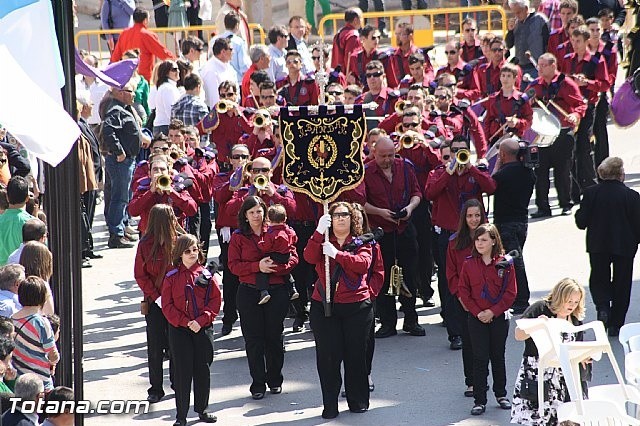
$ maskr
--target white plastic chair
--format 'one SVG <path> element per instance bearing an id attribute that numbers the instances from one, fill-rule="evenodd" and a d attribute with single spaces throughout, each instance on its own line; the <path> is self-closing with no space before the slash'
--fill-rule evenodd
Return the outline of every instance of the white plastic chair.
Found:
<path id="1" fill-rule="evenodd" d="M 607 426 L 618 425 L 625 426 L 629 425 L 634 426 L 640 426 L 640 421 L 629 416 L 621 410 L 618 405 L 610 401 L 590 400 L 582 401 L 581 408 L 579 408 L 577 402 L 573 401 L 564 403 L 559 406 L 557 410 L 558 422 L 571 421 L 581 425 L 598 426 Z"/>
<path id="2" fill-rule="evenodd" d="M 630 351 L 629 353 L 640 351 L 640 335 L 634 335 L 629 338 L 628 343 L 628 344 Z"/>
<path id="3" fill-rule="evenodd" d="M 628 384 L 632 385 L 637 387 L 640 386 L 640 351 L 630 352 L 631 353 L 626 354 L 625 359 L 625 378 Z"/>
<path id="4" fill-rule="evenodd" d="M 631 351 L 629 345 L 629 341 L 631 337 L 635 336 L 640 335 L 640 323 L 631 323 L 623 325 L 620 329 L 619 335 L 618 337 L 619 341 L 623 347 L 625 355 Z"/>

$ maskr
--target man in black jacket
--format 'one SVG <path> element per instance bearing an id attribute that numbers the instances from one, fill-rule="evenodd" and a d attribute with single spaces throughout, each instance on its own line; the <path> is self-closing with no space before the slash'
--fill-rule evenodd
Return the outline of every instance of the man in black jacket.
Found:
<path id="1" fill-rule="evenodd" d="M 44 388 L 42 380 L 35 373 L 26 373 L 19 377 L 15 384 L 15 398 L 21 399 L 20 403 L 13 402 L 10 408 L 3 414 L 1 423 L 5 426 L 35 426 L 39 425 L 38 419 L 38 415 L 31 411 L 27 410 L 21 411 L 22 403 L 27 402 L 34 402 L 36 407 L 40 399 L 44 397 Z"/>
<path id="2" fill-rule="evenodd" d="M 629 306 L 633 269 L 633 262 L 640 240 L 640 194 L 623 184 L 625 175 L 622 159 L 616 157 L 609 157 L 597 168 L 601 183 L 586 189 L 575 217 L 576 225 L 581 229 L 587 229 L 586 246 L 590 258 L 591 272 L 589 281 L 590 291 L 597 310 L 597 319 L 604 322 L 610 336 L 617 336 L 620 328 L 624 323 Z M 613 276 L 610 272 L 613 264 Z"/>
<path id="3" fill-rule="evenodd" d="M 30 172 L 30 165 L 27 159 L 23 157 L 15 146 L 8 142 L 7 134 L 7 130 L 0 125 L 0 147 L 6 149 L 11 176 L 19 176 L 26 177 Z"/>
<path id="4" fill-rule="evenodd" d="M 500 233 L 505 251 L 517 250 L 520 255 L 514 261 L 515 272 L 518 292 L 513 307 L 513 312 L 520 315 L 529 305 L 530 292 L 528 285 L 528 280 L 522 254 L 528 231 L 528 207 L 535 183 L 535 175 L 532 169 L 525 167 L 518 158 L 520 149 L 519 140 L 512 138 L 501 142 L 499 148 L 499 159 L 492 177 L 496 181 L 497 187 L 494 196 L 494 222 Z"/>

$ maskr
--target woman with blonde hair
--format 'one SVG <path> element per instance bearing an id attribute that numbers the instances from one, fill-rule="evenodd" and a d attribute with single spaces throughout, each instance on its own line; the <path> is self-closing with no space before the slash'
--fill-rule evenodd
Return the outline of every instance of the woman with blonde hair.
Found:
<path id="1" fill-rule="evenodd" d="M 525 341 L 525 348 L 514 391 L 511 422 L 526 425 L 556 425 L 558 422 L 556 409 L 559 405 L 569 400 L 568 390 L 564 377 L 560 368 L 547 368 L 544 373 L 544 417 L 540 418 L 537 392 L 539 355 L 535 344 L 532 338 L 522 330 L 516 327 L 515 332 L 515 338 L 519 341 Z M 554 286 L 550 293 L 541 300 L 534 303 L 526 309 L 522 318 L 559 318 L 570 322 L 574 325 L 580 325 L 585 315 L 585 292 L 582 286 L 573 279 L 569 278 L 564 278 Z M 570 333 L 562 334 L 563 341 L 569 341 L 582 340 L 582 332 L 574 334 Z M 581 369 L 581 373 L 586 373 L 587 369 Z"/>
<path id="2" fill-rule="evenodd" d="M 25 276 L 36 276 L 44 280 L 47 290 L 47 295 L 46 300 L 42 308 L 42 315 L 48 315 L 55 314 L 53 297 L 49 282 L 50 279 L 53 274 L 53 258 L 51 253 L 45 244 L 37 241 L 30 241 L 25 244 L 20 257 L 20 263 L 25 269 Z"/>

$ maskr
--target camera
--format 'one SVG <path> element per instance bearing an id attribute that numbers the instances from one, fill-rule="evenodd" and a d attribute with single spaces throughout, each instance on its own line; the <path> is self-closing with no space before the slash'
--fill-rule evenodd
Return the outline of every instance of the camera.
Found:
<path id="1" fill-rule="evenodd" d="M 526 168 L 533 169 L 539 166 L 539 147 L 534 144 L 530 144 L 528 141 L 520 140 L 519 144 L 520 148 L 518 154 L 518 159 Z"/>
<path id="2" fill-rule="evenodd" d="M 204 269 L 198 277 L 196 278 L 195 283 L 198 286 L 203 288 L 207 288 L 210 284 L 210 283 L 212 276 L 211 272 L 207 269 Z"/>
<path id="3" fill-rule="evenodd" d="M 403 207 L 403 209 L 396 211 L 392 216 L 392 218 L 398 220 L 404 218 L 408 215 L 408 212 Z"/>

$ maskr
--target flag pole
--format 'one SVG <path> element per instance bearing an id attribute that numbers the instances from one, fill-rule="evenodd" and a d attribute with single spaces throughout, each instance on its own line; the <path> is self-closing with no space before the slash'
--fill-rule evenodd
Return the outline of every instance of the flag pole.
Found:
<path id="1" fill-rule="evenodd" d="M 48 216 L 48 226 L 50 235 L 49 246 L 53 254 L 54 266 L 51 281 L 55 296 L 56 310 L 61 317 L 60 338 L 60 347 L 61 359 L 56 372 L 56 384 L 73 387 L 75 400 L 84 399 L 83 390 L 83 350 L 81 253 L 81 208 L 78 175 L 79 165 L 77 144 L 74 144 L 68 156 L 56 167 L 44 165 L 45 185 L 44 205 Z M 51 1 L 53 8 L 55 25 L 65 78 L 65 85 L 62 90 L 63 107 L 76 121 L 75 72 L 75 64 L 73 34 L 73 20 L 72 1 Z M 75 413 L 75 426 L 84 425 L 83 415 Z"/>

